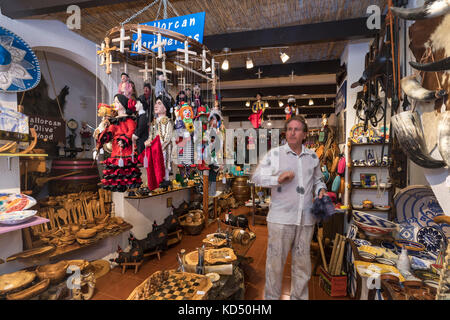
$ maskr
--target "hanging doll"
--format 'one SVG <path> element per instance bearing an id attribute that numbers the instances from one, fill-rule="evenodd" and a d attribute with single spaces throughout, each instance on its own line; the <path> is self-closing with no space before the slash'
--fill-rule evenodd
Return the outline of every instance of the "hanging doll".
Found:
<path id="1" fill-rule="evenodd" d="M 260 128 L 261 125 L 263 121 L 263 114 L 265 110 L 265 105 L 263 101 L 260 99 L 262 99 L 261 94 L 257 93 L 256 96 L 257 101 L 253 103 L 252 108 L 253 114 L 248 117 L 250 118 L 248 118 L 251 122 L 254 128 L 256 129 Z"/>
<path id="2" fill-rule="evenodd" d="M 103 103 L 99 103 L 97 107 L 98 111 L 97 112 L 97 116 L 103 118 L 98 126 L 94 131 L 93 136 L 94 140 L 97 141 L 100 134 L 106 129 L 109 124 L 109 121 L 117 116 L 117 113 L 112 106 Z M 100 178 L 103 179 L 103 171 L 106 167 L 102 163 L 105 159 L 109 158 L 110 154 L 112 151 L 112 145 L 111 141 L 103 145 L 98 157 L 97 164 Z M 94 150 L 93 157 L 94 160 L 97 159 L 97 151 Z"/>
<path id="3" fill-rule="evenodd" d="M 160 96 L 164 96 L 170 99 L 171 100 L 172 98 L 166 89 L 166 80 L 167 80 L 163 73 L 158 72 L 158 74 L 155 86 L 155 95 L 156 97 Z"/>
<path id="4" fill-rule="evenodd" d="M 118 92 L 116 93 L 126 96 L 127 99 L 131 98 L 131 94 L 133 93 L 133 87 L 130 81 L 129 77 L 127 73 L 122 73 L 121 76 L 121 82 L 119 83 Z"/>
<path id="5" fill-rule="evenodd" d="M 156 176 L 156 183 L 158 187 L 159 185 L 161 177 L 165 180 L 169 180 L 169 173 L 171 169 L 171 160 L 173 128 L 173 123 L 170 119 L 170 98 L 163 96 L 158 96 L 156 99 L 154 109 L 154 119 L 151 124 L 148 138 L 145 142 L 145 148 L 144 153 L 139 156 L 144 162 L 144 168 L 146 165 L 144 157 L 153 157 L 153 162 L 149 162 L 147 167 L 148 177 L 148 184 L 150 191 L 155 183 L 151 181 L 151 176 Z M 157 147 L 160 143 L 161 147 L 162 159 L 159 155 L 159 150 Z M 153 174 L 149 174 L 149 169 L 156 173 Z M 159 163 L 161 159 L 163 163 Z"/>
<path id="6" fill-rule="evenodd" d="M 201 94 L 201 89 L 199 85 L 197 83 L 194 87 L 193 92 L 193 101 L 192 105 L 194 113 L 194 117 L 196 117 L 197 116 L 199 111 L 198 110 L 202 105 L 203 107 L 203 102 Z"/>
<path id="7" fill-rule="evenodd" d="M 208 139 L 206 134 L 208 127 L 208 119 L 210 114 L 207 106 L 199 106 L 198 110 L 198 114 L 196 118 L 194 127 L 196 128 L 194 135 L 194 144 L 196 148 L 194 156 L 198 165 L 198 170 L 208 170 L 209 168 L 207 167 L 205 162 L 206 158 L 206 148 L 208 144 Z"/>
<path id="8" fill-rule="evenodd" d="M 190 89 L 189 87 L 185 89 L 186 101 L 185 101 L 189 106 L 193 106 L 193 97 L 191 87 Z"/>
<path id="9" fill-rule="evenodd" d="M 132 135 L 136 128 L 136 123 L 133 116 L 131 116 L 131 111 L 127 108 L 128 104 L 128 100 L 124 95 L 116 94 L 114 98 L 114 104 L 117 110 L 117 117 L 110 119 L 106 129 L 100 134 L 97 140 L 96 151 L 107 142 L 112 141 L 112 151 L 110 157 L 103 162 L 106 168 L 103 172 L 104 174 L 104 179 L 102 179 L 103 188 L 111 191 L 124 192 L 129 189 L 139 188 L 142 182 L 140 177 L 141 173 L 137 166 L 137 159 L 134 158 L 132 142 Z"/>
<path id="10" fill-rule="evenodd" d="M 143 103 L 140 97 L 135 104 L 137 115 L 137 126 L 132 138 L 134 143 L 136 144 L 137 154 L 140 155 L 145 148 L 144 142 L 148 139 L 149 129 L 147 111 L 146 113 L 145 105 L 148 105 Z"/>
<path id="11" fill-rule="evenodd" d="M 178 112 L 177 116 L 176 127 L 176 143 L 177 147 L 175 156 L 177 157 L 177 164 L 194 164 L 194 150 L 193 135 L 194 131 L 193 114 L 192 108 L 186 103 L 184 103 Z"/>
<path id="12" fill-rule="evenodd" d="M 287 99 L 288 104 L 285 109 L 286 119 L 287 120 L 291 118 L 293 114 L 294 115 L 295 115 L 297 110 L 296 105 L 296 101 L 295 97 L 291 96 Z"/>

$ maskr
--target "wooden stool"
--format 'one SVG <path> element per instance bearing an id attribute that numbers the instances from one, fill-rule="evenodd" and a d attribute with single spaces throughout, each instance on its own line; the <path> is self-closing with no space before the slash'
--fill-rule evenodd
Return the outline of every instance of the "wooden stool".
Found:
<path id="1" fill-rule="evenodd" d="M 133 266 L 135 267 L 135 274 L 137 273 L 140 266 L 141 266 L 143 262 L 142 260 L 139 262 L 125 262 L 120 264 L 122 267 L 122 274 L 124 274 L 126 269 L 126 267 Z"/>

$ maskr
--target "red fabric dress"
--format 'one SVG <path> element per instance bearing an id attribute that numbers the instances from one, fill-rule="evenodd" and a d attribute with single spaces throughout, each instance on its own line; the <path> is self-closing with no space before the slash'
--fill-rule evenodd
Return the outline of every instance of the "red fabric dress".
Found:
<path id="1" fill-rule="evenodd" d="M 124 117 L 119 117 L 111 119 L 108 128 L 102 132 L 98 139 L 97 146 L 99 148 L 105 143 L 112 141 L 112 152 L 110 157 L 102 163 L 107 167 L 103 171 L 104 175 L 104 179 L 102 179 L 103 188 L 109 190 L 119 192 L 124 192 L 128 189 L 138 188 L 142 183 L 140 170 L 137 167 L 138 160 L 136 156 L 133 162 L 132 155 L 133 151 L 132 144 L 132 135 L 134 132 L 136 127 L 136 123 L 133 116 L 128 116 Z M 123 166 L 120 166 L 120 158 L 123 158 Z M 119 147 L 119 141 L 122 141 L 123 147 Z"/>
<path id="2" fill-rule="evenodd" d="M 145 165 L 144 160 L 145 156 L 147 157 L 148 165 L 146 169 L 147 170 L 148 186 L 149 190 L 153 190 L 159 187 L 160 183 L 164 180 L 165 174 L 165 170 L 164 157 L 160 137 L 158 134 L 152 141 L 150 146 L 145 148 L 143 152 L 139 156 L 138 160 Z"/>

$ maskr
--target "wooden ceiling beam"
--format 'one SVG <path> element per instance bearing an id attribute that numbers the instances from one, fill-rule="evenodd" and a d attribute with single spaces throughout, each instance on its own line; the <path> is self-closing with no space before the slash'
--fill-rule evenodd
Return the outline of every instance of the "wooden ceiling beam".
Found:
<path id="1" fill-rule="evenodd" d="M 370 38 L 374 37 L 380 31 L 376 29 L 368 29 L 366 23 L 368 17 L 362 17 L 353 19 L 341 20 L 299 25 L 266 29 L 204 36 L 204 44 L 213 52 L 219 52 L 226 47 L 231 49 L 231 52 L 243 50 L 257 49 L 262 47 L 285 46 L 329 42 Z M 384 21 L 384 15 L 381 20 Z"/>
<path id="2" fill-rule="evenodd" d="M 305 107 L 299 108 L 299 114 L 316 114 L 331 113 L 335 111 L 335 108 L 329 105 L 325 106 L 321 106 Z M 249 117 L 252 113 L 251 108 L 244 108 L 246 109 L 236 110 L 231 111 L 229 110 L 222 110 L 222 114 L 231 118 L 242 117 Z M 266 108 L 264 114 L 265 116 L 272 115 L 285 115 L 284 107 L 278 108 L 272 107 L 274 108 Z"/>
<path id="3" fill-rule="evenodd" d="M 261 71 L 261 78 L 271 78 L 275 77 L 290 76 L 292 73 L 296 76 L 313 75 L 337 73 L 340 66 L 340 60 L 334 60 L 312 61 L 294 63 L 266 65 L 256 66 L 252 69 L 242 68 L 233 68 L 228 71 L 220 71 L 220 81 L 231 81 L 251 79 L 258 79 L 256 72 Z"/>

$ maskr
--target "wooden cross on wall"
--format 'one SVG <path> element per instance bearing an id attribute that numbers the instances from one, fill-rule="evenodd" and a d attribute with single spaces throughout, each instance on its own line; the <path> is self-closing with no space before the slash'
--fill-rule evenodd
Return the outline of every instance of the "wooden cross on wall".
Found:
<path id="1" fill-rule="evenodd" d="M 137 32 L 137 38 L 135 42 L 134 43 L 134 47 L 138 46 L 137 47 L 137 51 L 138 53 L 142 53 L 142 31 L 140 27 L 138 27 Z"/>
<path id="2" fill-rule="evenodd" d="M 145 83 L 146 82 L 147 82 L 149 78 L 148 75 L 148 73 L 152 73 L 153 71 L 149 69 L 148 68 L 148 63 L 146 60 L 144 64 L 144 69 L 141 69 L 138 71 L 144 73 L 143 78 Z"/>
<path id="3" fill-rule="evenodd" d="M 160 58 L 162 58 L 163 57 L 162 50 L 165 45 L 166 45 L 167 41 L 166 39 L 163 41 L 161 41 L 161 34 L 159 33 L 157 33 L 157 43 L 152 46 L 152 50 L 156 49 L 156 48 L 158 49 L 158 53 L 157 57 Z"/>
<path id="4" fill-rule="evenodd" d="M 179 80 L 178 85 L 181 85 L 183 89 L 184 92 L 186 87 L 185 77 L 181 77 L 177 79 Z"/>
<path id="5" fill-rule="evenodd" d="M 106 73 L 109 74 L 111 73 L 111 65 L 113 64 L 117 64 L 120 62 L 113 62 L 112 60 L 112 56 L 111 51 L 116 51 L 117 47 L 116 46 L 110 47 L 110 40 L 107 36 L 104 40 L 104 42 L 101 47 L 102 49 L 97 51 L 97 54 L 101 56 L 101 61 L 100 66 L 106 65 Z"/>
<path id="6" fill-rule="evenodd" d="M 262 71 L 261 72 L 260 68 L 258 68 L 258 72 L 256 73 L 254 73 L 258 75 L 258 79 L 262 78 L 261 77 Z"/>
<path id="7" fill-rule="evenodd" d="M 202 57 L 202 71 L 205 72 L 206 72 L 206 63 L 210 63 L 207 58 L 206 55 L 206 51 L 207 50 L 203 49 L 201 59 Z"/>
<path id="8" fill-rule="evenodd" d="M 189 62 L 189 54 L 193 55 L 197 55 L 197 53 L 193 51 L 189 51 L 188 48 L 188 42 L 189 41 L 185 40 L 184 45 L 184 49 L 177 48 L 177 52 L 183 52 L 185 57 L 184 62 L 187 66 Z"/>
<path id="9" fill-rule="evenodd" d="M 120 37 L 118 38 L 113 39 L 112 42 L 120 42 L 120 52 L 123 53 L 124 53 L 124 45 L 125 41 L 130 39 L 130 37 L 129 36 L 125 36 L 125 29 L 122 27 L 120 31 Z"/>
<path id="10" fill-rule="evenodd" d="M 161 71 L 163 74 L 166 81 L 167 81 L 167 77 L 166 74 L 168 73 L 172 74 L 172 71 L 166 70 L 166 66 L 165 62 L 166 58 L 164 54 L 162 62 L 162 68 L 156 68 L 157 71 Z"/>

